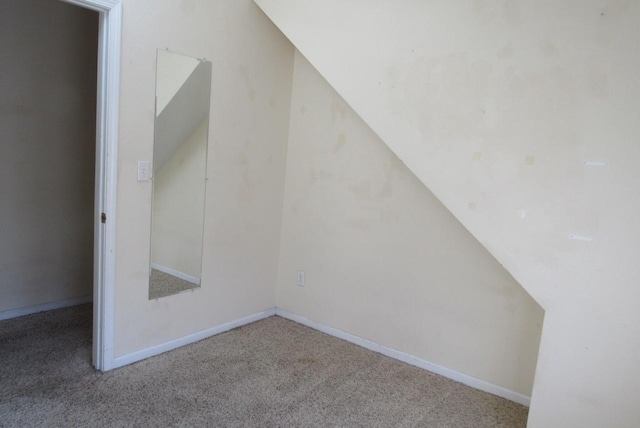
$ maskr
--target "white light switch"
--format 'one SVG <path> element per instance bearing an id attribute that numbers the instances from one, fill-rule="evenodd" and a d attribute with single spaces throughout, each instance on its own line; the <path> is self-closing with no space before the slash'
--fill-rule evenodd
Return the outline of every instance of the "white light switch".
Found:
<path id="1" fill-rule="evenodd" d="M 151 161 L 138 161 L 138 163 L 137 180 L 140 182 L 144 181 L 148 181 L 151 179 L 150 162 Z"/>
<path id="2" fill-rule="evenodd" d="M 305 286 L 305 282 L 306 276 L 304 271 L 297 271 L 297 279 L 296 284 L 303 287 Z"/>

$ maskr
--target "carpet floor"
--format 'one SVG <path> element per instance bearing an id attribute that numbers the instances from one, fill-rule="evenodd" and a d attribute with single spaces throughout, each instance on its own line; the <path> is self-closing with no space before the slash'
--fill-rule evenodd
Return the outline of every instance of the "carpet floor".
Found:
<path id="1" fill-rule="evenodd" d="M 279 317 L 272 317 L 161 355 L 106 373 L 96 372 L 91 365 L 91 305 L 81 305 L 0 322 L 0 426 L 5 427 L 130 427 L 207 427 L 347 427 L 521 427 L 526 425 L 527 408 L 367 350 Z"/>
<path id="2" fill-rule="evenodd" d="M 198 288 L 199 286 L 179 278 L 155 269 L 151 269 L 149 288 L 149 298 L 150 300 L 168 296 L 188 290 Z"/>

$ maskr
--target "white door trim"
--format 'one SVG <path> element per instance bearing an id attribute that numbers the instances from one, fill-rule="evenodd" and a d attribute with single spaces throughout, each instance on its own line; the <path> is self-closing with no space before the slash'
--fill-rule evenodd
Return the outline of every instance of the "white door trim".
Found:
<path id="1" fill-rule="evenodd" d="M 93 364 L 96 369 L 104 371 L 114 368 L 115 270 L 117 164 L 120 69 L 122 9 L 121 0 L 62 0 L 62 1 L 99 12 L 98 70 L 97 83 L 96 154 L 94 241 L 94 285 L 93 352 Z M 102 223 L 101 218 L 103 212 L 106 216 L 106 223 Z"/>

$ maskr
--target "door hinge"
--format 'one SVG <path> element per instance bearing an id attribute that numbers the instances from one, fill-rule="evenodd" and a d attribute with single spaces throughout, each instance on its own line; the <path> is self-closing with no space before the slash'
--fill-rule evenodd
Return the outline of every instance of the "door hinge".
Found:
<path id="1" fill-rule="evenodd" d="M 101 221 L 103 224 L 106 223 L 106 219 L 107 219 L 106 213 L 102 213 L 101 216 Z"/>

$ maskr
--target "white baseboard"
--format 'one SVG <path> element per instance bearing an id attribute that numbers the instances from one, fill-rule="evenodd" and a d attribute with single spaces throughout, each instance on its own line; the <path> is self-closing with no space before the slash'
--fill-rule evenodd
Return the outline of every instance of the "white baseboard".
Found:
<path id="1" fill-rule="evenodd" d="M 230 330 L 251 323 L 273 316 L 276 312 L 275 307 L 234 321 L 233 321 L 208 329 L 195 333 L 139 351 L 115 358 L 113 368 L 121 367 L 184 346 Z"/>
<path id="2" fill-rule="evenodd" d="M 184 280 L 188 282 L 200 286 L 200 278 L 195 277 L 187 274 L 168 267 L 163 266 L 155 263 L 151 263 L 151 268 L 159 271 L 173 276 Z"/>
<path id="3" fill-rule="evenodd" d="M 136 352 L 115 358 L 113 368 L 117 368 L 190 344 L 244 325 L 264 319 L 274 315 L 290 320 L 381 354 L 440 375 L 479 390 L 490 393 L 526 406 L 530 406 L 530 397 L 433 363 L 421 359 L 411 355 L 326 325 L 322 324 L 280 308 L 273 308 L 227 323 Z"/>
<path id="4" fill-rule="evenodd" d="M 373 351 L 406 363 L 429 371 L 482 391 L 487 392 L 529 407 L 530 403 L 530 397 L 453 370 L 438 365 L 419 358 L 343 331 L 311 320 L 280 308 L 276 308 L 276 315 L 344 340 Z"/>
<path id="5" fill-rule="evenodd" d="M 23 316 L 41 312 L 74 306 L 86 303 L 93 301 L 93 295 L 68 299 L 31 306 L 7 310 L 0 312 L 0 320 L 4 320 Z"/>

